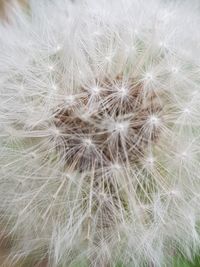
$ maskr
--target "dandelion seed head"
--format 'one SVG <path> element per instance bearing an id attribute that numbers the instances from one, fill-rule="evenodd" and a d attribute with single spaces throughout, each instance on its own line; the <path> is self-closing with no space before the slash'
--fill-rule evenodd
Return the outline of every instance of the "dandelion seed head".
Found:
<path id="1" fill-rule="evenodd" d="M 175 189 L 174 189 L 170 191 L 169 194 L 171 197 L 181 197 L 181 194 L 179 190 Z"/>
<path id="2" fill-rule="evenodd" d="M 53 128 L 50 128 L 50 133 L 53 135 L 51 136 L 58 137 L 59 137 L 61 133 L 59 129 L 55 127 L 51 127 Z"/>
<path id="3" fill-rule="evenodd" d="M 188 108 L 184 108 L 183 111 L 183 113 L 188 115 L 191 114 L 191 110 Z"/>
<path id="4" fill-rule="evenodd" d="M 100 91 L 101 93 L 101 88 L 97 86 L 93 86 L 90 91 L 92 95 L 99 95 Z"/>
<path id="5" fill-rule="evenodd" d="M 49 71 L 53 71 L 54 70 L 54 66 L 52 65 L 48 65 L 48 67 Z"/>
<path id="6" fill-rule="evenodd" d="M 62 47 L 59 43 L 56 47 L 56 51 L 59 52 L 57 51 L 61 51 Z"/>
<path id="7" fill-rule="evenodd" d="M 0 25 L 0 74 L 0 196 L 1 222 L 7 236 L 15 240 L 7 260 L 20 265 L 30 256 L 36 266 L 45 258 L 48 265 L 55 267 L 77 265 L 87 262 L 91 266 L 114 266 L 120 262 L 124 265 L 137 266 L 152 265 L 156 267 L 171 264 L 171 255 L 180 253 L 189 258 L 200 248 L 200 236 L 196 229 L 200 222 L 199 181 L 200 171 L 199 162 L 200 110 L 198 105 L 200 88 L 199 83 L 200 50 L 198 28 L 199 24 L 198 3 L 192 5 L 190 0 L 176 2 L 159 0 L 142 1 L 136 0 L 97 1 L 89 0 L 79 1 L 53 0 L 38 4 L 38 1 L 29 1 L 29 11 L 25 13 L 16 4 L 11 10 L 6 21 Z"/>
<path id="8" fill-rule="evenodd" d="M 145 166 L 148 168 L 153 168 L 155 163 L 155 157 L 154 159 L 153 155 L 149 154 L 151 155 L 148 155 L 145 159 Z"/>
<path id="9" fill-rule="evenodd" d="M 181 154 L 181 158 L 184 159 L 185 159 L 189 156 L 188 155 L 187 151 L 183 151 Z"/>
<path id="10" fill-rule="evenodd" d="M 126 121 L 122 122 L 124 121 L 120 122 L 114 122 L 112 128 L 111 126 L 110 131 L 114 131 L 113 130 L 120 133 L 126 133 L 128 129 L 129 125 L 130 124 Z"/>
<path id="11" fill-rule="evenodd" d="M 113 56 L 111 55 L 107 55 L 105 58 L 106 61 L 111 62 L 112 62 L 112 60 Z"/>
<path id="12" fill-rule="evenodd" d="M 122 87 L 118 89 L 119 96 L 120 95 L 123 99 L 123 97 L 127 96 L 128 90 L 126 87 L 122 86 Z"/>
<path id="13" fill-rule="evenodd" d="M 56 91 L 58 88 L 56 84 L 53 84 L 52 87 L 52 89 Z"/>
<path id="14" fill-rule="evenodd" d="M 152 73 L 149 72 L 145 74 L 144 79 L 148 81 L 152 81 L 154 78 Z"/>
<path id="15" fill-rule="evenodd" d="M 167 47 L 166 43 L 161 41 L 160 43 L 159 41 L 159 46 L 165 48 Z"/>
<path id="16" fill-rule="evenodd" d="M 159 126 L 160 122 L 159 116 L 158 118 L 157 116 L 152 114 L 152 116 L 151 114 L 149 118 L 148 119 L 149 123 L 152 125 Z"/>
<path id="17" fill-rule="evenodd" d="M 173 74 L 177 74 L 179 72 L 179 68 L 174 66 L 174 67 L 171 68 L 171 70 Z"/>
<path id="18" fill-rule="evenodd" d="M 65 98 L 65 102 L 67 106 L 73 105 L 73 104 L 75 100 L 75 96 L 73 95 L 69 95 Z"/>
<path id="19" fill-rule="evenodd" d="M 86 147 L 90 147 L 94 146 L 94 145 L 91 139 L 87 138 L 85 139 L 83 139 L 83 143 Z"/>

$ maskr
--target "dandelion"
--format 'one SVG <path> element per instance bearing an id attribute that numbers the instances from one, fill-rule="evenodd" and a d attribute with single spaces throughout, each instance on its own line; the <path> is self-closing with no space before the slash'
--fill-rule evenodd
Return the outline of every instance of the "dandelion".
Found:
<path id="1" fill-rule="evenodd" d="M 7 19 L 0 24 L 0 204 L 0 214 L 2 231 L 12 242 L 6 262 L 24 264 L 31 266 L 44 262 L 48 266 L 74 266 L 78 264 L 94 267 L 115 266 L 119 261 L 126 266 L 170 266 L 173 255 L 181 254 L 191 259 L 199 249 L 200 239 L 198 226 L 200 219 L 200 154 L 200 87 L 199 34 L 197 30 L 199 25 L 198 1 L 185 1 L 181 3 L 157 0 L 144 1 L 134 0 L 122 0 L 44 1 L 29 0 L 29 9 L 24 10 L 14 3 L 7 12 Z"/>

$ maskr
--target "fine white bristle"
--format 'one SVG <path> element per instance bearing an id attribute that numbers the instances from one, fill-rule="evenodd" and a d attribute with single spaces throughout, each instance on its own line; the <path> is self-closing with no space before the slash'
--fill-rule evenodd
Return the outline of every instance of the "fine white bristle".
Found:
<path id="1" fill-rule="evenodd" d="M 62 0 L 40 1 L 30 0 L 27 8 L 21 8 L 14 0 L 9 6 L 6 17 L 0 24 L 0 218 L 2 231 L 10 241 L 10 252 L 5 262 L 36 266 L 43 262 L 49 266 L 58 267 L 75 266 L 110 267 L 120 263 L 124 266 L 138 267 L 143 266 L 171 266 L 172 255 L 181 254 L 191 259 L 200 246 L 199 228 L 200 210 L 200 48 L 200 5 L 196 0 L 175 1 L 153 0 L 82 0 L 78 1 Z M 33 265 L 25 263 L 27 259 L 32 259 Z"/>

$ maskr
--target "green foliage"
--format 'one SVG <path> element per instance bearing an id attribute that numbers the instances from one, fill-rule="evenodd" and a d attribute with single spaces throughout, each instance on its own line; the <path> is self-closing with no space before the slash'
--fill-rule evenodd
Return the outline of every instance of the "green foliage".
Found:
<path id="1" fill-rule="evenodd" d="M 173 267 L 200 267 L 200 256 L 198 257 L 196 257 L 192 262 L 187 260 L 183 258 L 178 258 L 174 260 L 174 264 Z"/>

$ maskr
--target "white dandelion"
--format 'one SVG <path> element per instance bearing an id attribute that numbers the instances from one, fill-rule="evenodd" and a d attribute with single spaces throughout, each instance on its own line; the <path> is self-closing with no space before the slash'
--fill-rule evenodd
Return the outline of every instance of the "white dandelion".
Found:
<path id="1" fill-rule="evenodd" d="M 30 0 L 28 9 L 24 10 L 15 3 L 9 7 L 6 17 L 0 24 L 0 208 L 1 227 L 4 234 L 11 240 L 10 251 L 6 261 L 23 265 L 29 258 L 29 267 L 42 262 L 53 267 L 82 265 L 97 267 L 114 266 L 120 262 L 127 266 L 169 266 L 174 255 L 181 254 L 191 259 L 199 248 L 200 192 L 200 104 L 200 34 L 198 30 L 200 21 L 198 1 L 124 0 L 76 0 L 44 1 Z"/>

